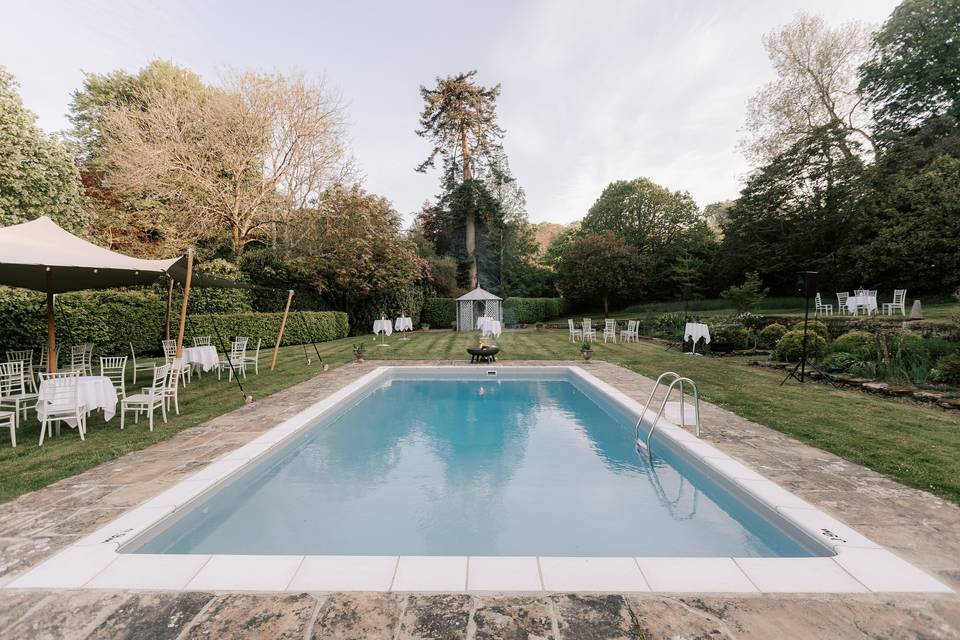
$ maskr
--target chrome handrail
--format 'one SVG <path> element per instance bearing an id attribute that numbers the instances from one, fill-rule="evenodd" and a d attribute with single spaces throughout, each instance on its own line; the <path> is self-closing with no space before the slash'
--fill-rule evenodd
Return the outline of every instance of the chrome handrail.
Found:
<path id="1" fill-rule="evenodd" d="M 674 372 L 664 372 L 658 379 L 636 424 L 635 433 L 637 443 L 642 444 L 649 452 L 649 443 L 659 420 L 662 416 L 666 405 L 675 386 L 679 384 L 680 398 L 680 427 L 685 426 L 685 412 L 684 383 L 688 383 L 692 387 L 694 396 L 696 436 L 700 437 L 701 428 L 698 386 L 689 378 L 680 376 Z M 664 377 L 673 375 L 674 379 L 669 384 L 656 416 L 652 422 L 644 442 L 640 441 L 639 430 L 649 405 L 653 398 Z"/>

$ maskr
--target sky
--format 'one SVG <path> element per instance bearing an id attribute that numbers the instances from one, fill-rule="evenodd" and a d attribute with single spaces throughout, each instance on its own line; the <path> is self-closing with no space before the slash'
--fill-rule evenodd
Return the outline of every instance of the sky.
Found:
<path id="1" fill-rule="evenodd" d="M 513 173 L 526 192 L 530 220 L 566 223 L 582 218 L 609 181 L 645 176 L 671 189 L 689 191 L 700 205 L 735 198 L 750 167 L 738 148 L 748 99 L 773 75 L 760 38 L 802 11 L 820 14 L 833 24 L 855 20 L 878 26 L 896 5 L 895 0 L 669 0 L 601 1 L 529 0 L 472 2 L 305 2 L 92 0 L 78 2 L 33 0 L 6 5 L 0 31 L 0 60 L 18 79 L 23 100 L 46 131 L 67 129 L 66 113 L 72 92 L 82 85 L 83 72 L 134 71 L 157 57 L 191 68 L 213 84 L 229 68 L 301 73 L 321 79 L 337 91 L 348 109 L 350 146 L 368 190 L 388 198 L 407 221 L 439 188 L 439 175 L 413 171 L 429 152 L 429 143 L 415 134 L 422 103 L 418 87 L 434 83 L 436 78 L 476 68 L 482 85 L 501 84 L 498 112 Z"/>

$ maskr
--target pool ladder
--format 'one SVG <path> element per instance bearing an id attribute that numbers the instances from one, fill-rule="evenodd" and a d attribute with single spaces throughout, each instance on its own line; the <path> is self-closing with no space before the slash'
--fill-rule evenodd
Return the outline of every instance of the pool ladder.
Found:
<path id="1" fill-rule="evenodd" d="M 658 377 L 635 427 L 635 436 L 637 444 L 642 446 L 649 451 L 649 443 L 660 418 L 663 414 L 668 401 L 675 387 L 679 386 L 680 400 L 680 426 L 684 427 L 685 419 L 684 385 L 688 384 L 692 388 L 694 398 L 696 435 L 699 439 L 701 428 L 700 417 L 699 396 L 696 384 L 690 378 L 684 377 L 672 371 L 663 373 Z M 648 408 L 661 384 L 667 384 L 667 390 L 657 413 L 648 431 L 644 440 L 640 440 L 640 429 Z M 669 384 L 664 382 L 664 378 L 670 378 Z"/>

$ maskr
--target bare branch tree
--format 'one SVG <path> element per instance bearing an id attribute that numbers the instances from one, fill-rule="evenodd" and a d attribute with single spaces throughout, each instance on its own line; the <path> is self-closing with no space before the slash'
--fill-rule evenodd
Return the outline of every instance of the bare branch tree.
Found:
<path id="1" fill-rule="evenodd" d="M 763 42 L 777 75 L 776 79 L 763 86 L 749 102 L 746 129 L 748 134 L 742 145 L 749 157 L 757 163 L 767 163 L 816 128 L 836 123 L 858 142 L 866 142 L 868 147 L 875 150 L 874 142 L 868 131 L 869 116 L 858 91 L 858 68 L 869 52 L 869 30 L 864 24 L 848 23 L 835 28 L 826 25 L 822 17 L 801 13 L 792 22 L 764 37 Z M 848 157 L 855 154 L 854 144 L 842 149 Z"/>

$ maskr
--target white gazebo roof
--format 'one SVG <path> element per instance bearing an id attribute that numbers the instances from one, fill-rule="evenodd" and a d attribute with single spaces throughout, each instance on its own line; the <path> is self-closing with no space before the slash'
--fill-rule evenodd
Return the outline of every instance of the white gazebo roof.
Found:
<path id="1" fill-rule="evenodd" d="M 497 300 L 502 300 L 501 298 L 479 287 L 478 287 L 458 298 L 457 301 L 474 301 Z"/>

